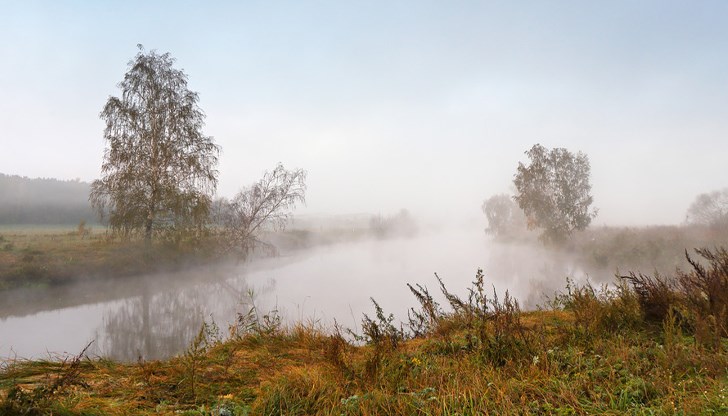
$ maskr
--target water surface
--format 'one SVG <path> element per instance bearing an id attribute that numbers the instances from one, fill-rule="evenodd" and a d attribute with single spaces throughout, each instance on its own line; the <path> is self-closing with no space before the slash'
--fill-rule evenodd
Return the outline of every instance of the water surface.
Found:
<path id="1" fill-rule="evenodd" d="M 433 273 L 438 273 L 450 291 L 464 295 L 478 268 L 484 269 L 488 283 L 496 288 L 500 294 L 507 290 L 528 308 L 543 300 L 540 294 L 563 287 L 567 276 L 582 280 L 588 273 L 593 280 L 606 280 L 611 274 L 607 271 L 586 271 L 576 267 L 566 258 L 537 247 L 493 243 L 481 232 L 433 232 L 410 238 L 362 241 L 312 248 L 273 258 L 256 260 L 248 263 L 216 265 L 192 269 L 177 273 L 142 276 L 47 289 L 24 289 L 3 293 L 0 302 L 0 358 L 44 358 L 77 353 L 91 341 L 90 354 L 124 360 L 165 358 L 183 351 L 198 332 L 203 322 L 216 322 L 223 336 L 241 313 L 247 313 L 254 303 L 261 314 L 276 310 L 286 323 L 313 322 L 329 327 L 335 319 L 339 324 L 357 330 L 363 313 L 372 313 L 370 297 L 374 297 L 387 313 L 394 313 L 398 320 L 406 320 L 407 308 L 418 305 L 405 283 L 421 283 L 436 293 L 437 283 Z"/>

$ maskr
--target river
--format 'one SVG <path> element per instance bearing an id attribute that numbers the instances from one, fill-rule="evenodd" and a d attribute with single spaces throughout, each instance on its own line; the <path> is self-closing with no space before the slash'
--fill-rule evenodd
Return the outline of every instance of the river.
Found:
<path id="1" fill-rule="evenodd" d="M 588 274 L 563 257 L 540 248 L 513 244 L 495 244 L 480 231 L 424 233 L 413 238 L 376 239 L 322 246 L 244 263 L 205 266 L 174 273 L 141 276 L 50 288 L 26 288 L 3 293 L 0 298 L 0 359 L 57 359 L 78 353 L 91 342 L 87 354 L 127 361 L 164 358 L 183 352 L 205 322 L 215 322 L 224 337 L 239 315 L 247 313 L 254 304 L 260 315 L 276 310 L 286 325 L 301 322 L 330 327 L 334 319 L 341 325 L 357 331 L 363 313 L 373 314 L 370 296 L 381 305 L 386 313 L 394 313 L 397 320 L 406 321 L 408 308 L 418 304 L 405 284 L 417 283 L 427 286 L 434 294 L 438 288 L 434 273 L 438 273 L 450 291 L 464 295 L 479 267 L 484 270 L 487 283 L 495 288 L 501 296 L 507 290 L 527 309 L 543 301 L 542 295 L 564 287 L 567 275 L 580 280 Z M 610 273 L 603 271 L 590 271 L 589 276 L 603 281 Z"/>

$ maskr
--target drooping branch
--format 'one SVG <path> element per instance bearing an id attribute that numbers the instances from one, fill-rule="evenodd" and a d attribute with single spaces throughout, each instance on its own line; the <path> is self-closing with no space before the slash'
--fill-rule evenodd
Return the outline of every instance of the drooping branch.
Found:
<path id="1" fill-rule="evenodd" d="M 299 203 L 305 203 L 306 179 L 306 172 L 301 169 L 287 170 L 279 163 L 273 171 L 264 173 L 263 177 L 257 182 L 239 192 L 228 205 L 223 216 L 225 245 L 228 249 L 237 251 L 243 256 L 247 256 L 251 250 L 260 245 L 268 245 L 259 238 L 264 229 L 274 230 L 280 230 L 284 229 L 291 215 L 291 210 Z"/>

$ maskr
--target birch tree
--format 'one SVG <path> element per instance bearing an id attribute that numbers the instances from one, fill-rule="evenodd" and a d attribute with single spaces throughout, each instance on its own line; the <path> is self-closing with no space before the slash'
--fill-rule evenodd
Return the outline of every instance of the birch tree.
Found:
<path id="1" fill-rule="evenodd" d="M 275 248 L 261 239 L 262 234 L 266 231 L 283 230 L 291 216 L 292 209 L 299 203 L 305 203 L 306 179 L 306 172 L 302 169 L 287 170 L 279 163 L 273 171 L 265 172 L 260 180 L 238 192 L 230 202 L 226 202 L 222 219 L 223 227 L 222 232 L 227 250 L 236 252 L 244 258 L 255 248 L 262 246 L 274 250 Z"/>
<path id="2" fill-rule="evenodd" d="M 142 235 L 149 244 L 155 232 L 165 230 L 199 229 L 204 226 L 217 182 L 217 168 L 219 149 L 211 137 L 202 133 L 205 115 L 198 105 L 199 94 L 188 89 L 188 77 L 182 70 L 174 67 L 175 60 L 168 53 L 158 54 L 154 51 L 146 52 L 139 44 L 139 53 L 128 63 L 128 70 L 119 85 L 121 97 L 110 96 L 100 115 L 105 124 L 104 137 L 106 144 L 101 170 L 102 178 L 93 182 L 89 201 L 102 216 L 108 216 L 109 225 L 114 232 L 127 236 L 137 233 Z"/>

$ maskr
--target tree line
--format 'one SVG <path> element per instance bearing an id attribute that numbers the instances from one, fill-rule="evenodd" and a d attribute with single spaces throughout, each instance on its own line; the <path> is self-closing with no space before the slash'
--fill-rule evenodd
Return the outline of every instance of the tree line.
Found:
<path id="1" fill-rule="evenodd" d="M 82 221 L 91 222 L 96 216 L 88 200 L 90 184 L 79 180 L 62 180 L 47 178 L 30 178 L 16 175 L 0 174 L 0 224 L 10 225 L 16 224 L 75 225 Z"/>

